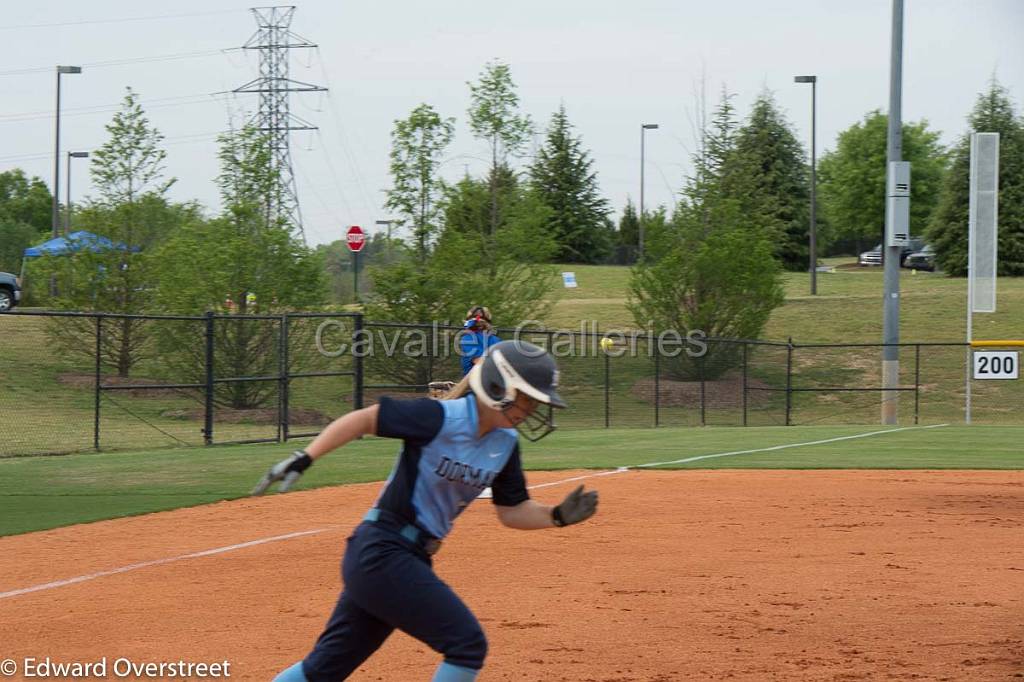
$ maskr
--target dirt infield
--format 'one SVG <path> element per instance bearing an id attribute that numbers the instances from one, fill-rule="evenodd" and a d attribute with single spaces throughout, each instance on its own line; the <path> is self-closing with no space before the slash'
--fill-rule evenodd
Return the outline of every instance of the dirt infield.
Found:
<path id="1" fill-rule="evenodd" d="M 623 472 L 590 480 L 601 492 L 601 509 L 594 521 L 573 528 L 527 533 L 500 528 L 487 501 L 479 501 L 462 516 L 434 564 L 479 616 L 489 636 L 491 653 L 481 681 L 667 682 L 677 680 L 1004 680 L 1024 677 L 1024 472 L 788 471 Z M 244 500 L 0 539 L 0 593 L 220 548 L 219 553 L 148 565 L 0 599 L 0 659 L 45 658 L 67 662 L 126 657 L 135 661 L 229 661 L 232 680 L 267 680 L 307 652 L 332 607 L 340 586 L 338 564 L 345 537 L 375 497 L 379 484 L 342 487 Z M 439 658 L 420 643 L 398 633 L 351 680 L 428 681 Z M 568 484 L 537 489 L 535 498 L 555 501 L 570 488 Z M 530 474 L 532 484 L 562 480 L 572 473 Z M 244 543 L 313 529 L 320 532 L 239 547 Z"/>

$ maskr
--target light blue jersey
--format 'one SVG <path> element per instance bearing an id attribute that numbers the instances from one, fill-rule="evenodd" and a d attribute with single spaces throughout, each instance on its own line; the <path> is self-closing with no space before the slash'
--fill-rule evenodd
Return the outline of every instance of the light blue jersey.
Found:
<path id="1" fill-rule="evenodd" d="M 487 487 L 492 487 L 494 504 L 512 507 L 529 498 L 522 468 L 517 432 L 511 428 L 498 428 L 479 438 L 479 423 L 475 398 L 471 395 L 455 400 L 436 401 L 431 399 L 397 400 L 385 397 L 380 400 L 376 435 L 403 439 L 403 449 L 375 505 L 399 515 L 433 536 L 443 538 L 448 534 L 455 518 Z"/>

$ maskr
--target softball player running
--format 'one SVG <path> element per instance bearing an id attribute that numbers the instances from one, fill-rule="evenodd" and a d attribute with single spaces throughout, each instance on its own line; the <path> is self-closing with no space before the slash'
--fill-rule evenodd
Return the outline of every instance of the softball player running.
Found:
<path id="1" fill-rule="evenodd" d="M 314 460 L 360 436 L 371 434 L 402 439 L 403 445 L 397 461 L 375 505 L 349 538 L 342 564 L 344 588 L 324 630 L 306 658 L 278 674 L 276 682 L 333 682 L 345 679 L 379 648 L 396 627 L 423 642 L 445 657 L 432 678 L 433 682 L 473 682 L 482 668 L 488 645 L 479 622 L 454 591 L 433 572 L 431 556 L 438 551 L 455 518 L 489 485 L 499 520 L 508 527 L 527 530 L 564 526 L 584 521 L 596 512 L 598 493 L 578 487 L 559 505 L 551 508 L 529 499 L 516 431 L 534 441 L 553 431 L 553 409 L 566 407 L 556 391 L 558 374 L 553 358 L 538 346 L 512 340 L 497 344 L 456 388 L 457 397 L 441 401 L 381 399 L 378 405 L 353 412 L 333 422 L 304 450 L 273 466 L 253 491 L 258 495 L 280 480 L 280 491 L 286 491 Z"/>

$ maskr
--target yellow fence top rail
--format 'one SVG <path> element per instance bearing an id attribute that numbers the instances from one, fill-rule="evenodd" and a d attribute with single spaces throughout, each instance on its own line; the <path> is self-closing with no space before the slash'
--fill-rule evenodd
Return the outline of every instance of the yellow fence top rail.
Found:
<path id="1" fill-rule="evenodd" d="M 991 347 L 1024 347 L 1024 340 L 976 340 L 971 342 L 971 346 L 976 348 Z"/>

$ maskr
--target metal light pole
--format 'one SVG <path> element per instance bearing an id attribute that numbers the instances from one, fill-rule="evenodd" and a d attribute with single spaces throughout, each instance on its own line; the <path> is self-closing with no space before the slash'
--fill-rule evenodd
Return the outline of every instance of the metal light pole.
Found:
<path id="1" fill-rule="evenodd" d="M 810 218 L 809 232 L 810 262 L 810 295 L 817 295 L 817 240 L 816 217 L 816 75 L 794 77 L 794 83 L 812 83 L 811 155 Z"/>
<path id="2" fill-rule="evenodd" d="M 900 339 L 899 328 L 900 296 L 900 269 L 901 247 L 892 238 L 895 229 L 893 212 L 887 209 L 885 238 L 883 244 L 884 283 L 883 346 L 882 378 L 883 388 L 895 389 L 899 382 L 899 349 L 897 345 Z M 902 161 L 901 111 L 902 87 L 903 5 L 903 0 L 893 0 L 892 8 L 890 94 L 887 146 L 887 174 L 893 174 L 893 162 Z M 898 391 L 885 391 L 882 398 L 881 420 L 883 424 L 896 424 L 898 420 Z"/>
<path id="3" fill-rule="evenodd" d="M 61 74 L 80 74 L 83 70 L 78 66 L 63 66 L 57 65 L 56 70 L 57 77 L 56 94 L 55 150 L 54 165 L 54 175 L 52 209 L 52 237 L 57 238 L 60 226 L 59 211 L 59 177 L 60 155 L 60 123 L 61 101 Z"/>
<path id="4" fill-rule="evenodd" d="M 68 151 L 67 156 L 66 187 L 66 206 L 64 232 L 66 237 L 70 232 L 71 226 L 71 215 L 72 211 L 71 194 L 71 158 L 89 158 L 89 152 L 74 152 Z"/>
<path id="5" fill-rule="evenodd" d="M 641 158 L 640 181 L 640 207 L 638 226 L 639 235 L 638 246 L 638 262 L 644 261 L 644 175 L 645 167 L 645 134 L 646 130 L 652 130 L 660 128 L 658 124 L 641 124 Z"/>

